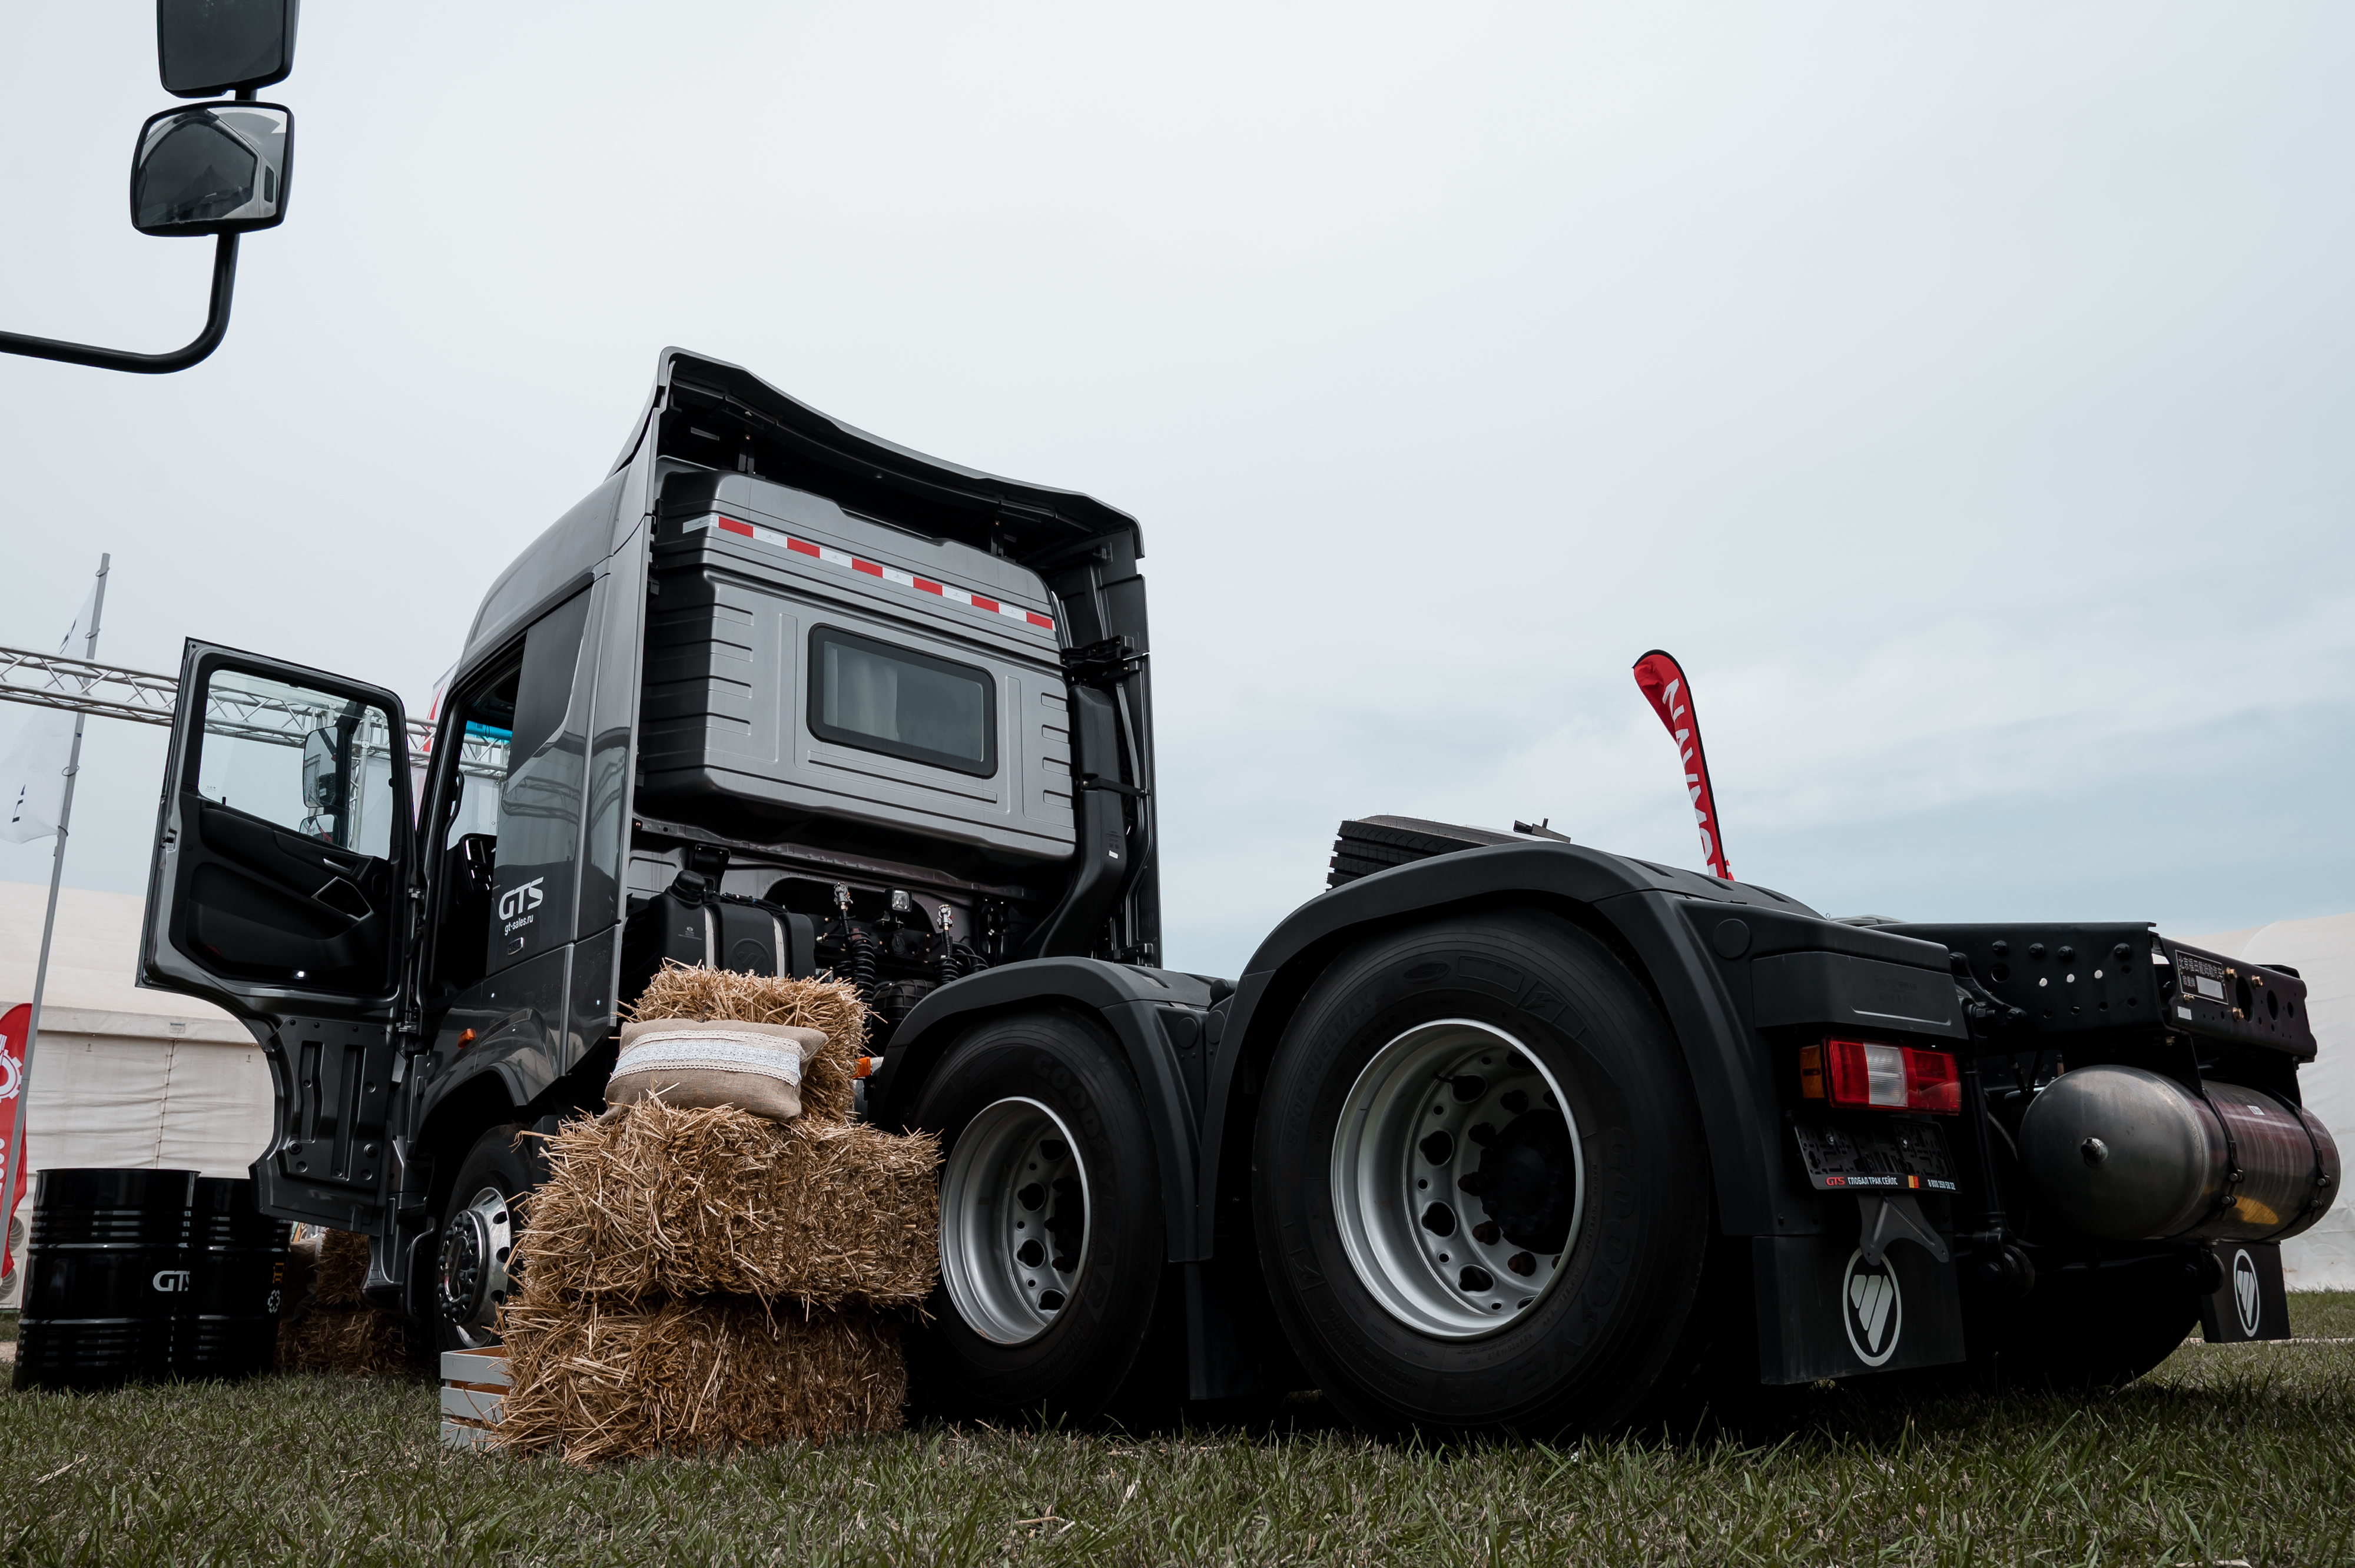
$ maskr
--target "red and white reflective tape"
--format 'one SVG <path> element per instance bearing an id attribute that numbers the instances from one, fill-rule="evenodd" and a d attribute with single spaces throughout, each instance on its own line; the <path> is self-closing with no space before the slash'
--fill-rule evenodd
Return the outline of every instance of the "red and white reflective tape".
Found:
<path id="1" fill-rule="evenodd" d="M 1051 632 L 1055 626 L 1050 617 L 860 557 L 851 553 L 719 514 L 712 514 L 682 524 L 683 534 L 708 528 L 750 539 L 844 567 Z"/>

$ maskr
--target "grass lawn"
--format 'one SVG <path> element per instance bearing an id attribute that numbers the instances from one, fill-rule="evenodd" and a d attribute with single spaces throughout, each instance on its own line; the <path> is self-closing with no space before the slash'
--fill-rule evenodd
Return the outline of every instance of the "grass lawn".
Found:
<path id="1" fill-rule="evenodd" d="M 1442 1448 L 1375 1443 L 1330 1425 L 1311 1398 L 1260 1430 L 1066 1435 L 948 1428 L 715 1461 L 653 1459 L 591 1472 L 441 1450 L 432 1383 L 288 1374 L 236 1386 L 147 1387 L 99 1395 L 7 1394 L 0 1404 L 0 1562 L 229 1563 L 2345 1563 L 2355 1560 L 2355 1343 L 2187 1348 L 2124 1393 L 2088 1398 L 1963 1398 L 1903 1404 L 1858 1386 L 1809 1390 L 1790 1429 L 1745 1441 L 1614 1440 L 1556 1447 L 1499 1443 Z M 2301 1336 L 2355 1336 L 2355 1295 L 2292 1298 Z"/>

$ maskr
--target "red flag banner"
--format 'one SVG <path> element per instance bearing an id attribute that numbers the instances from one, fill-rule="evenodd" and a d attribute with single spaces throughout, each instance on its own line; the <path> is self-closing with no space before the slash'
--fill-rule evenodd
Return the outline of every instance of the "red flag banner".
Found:
<path id="1" fill-rule="evenodd" d="M 19 1004 L 0 1015 L 0 1171 L 6 1168 L 8 1152 L 18 1138 L 24 1079 L 23 1060 L 26 1037 L 30 1026 L 30 1004 Z M 0 1206 L 0 1281 L 12 1277 L 17 1261 L 7 1245 L 7 1227 L 29 1178 L 22 1154 L 17 1158 L 16 1189 Z"/>
<path id="2" fill-rule="evenodd" d="M 1696 815 L 1704 862 L 1711 875 L 1731 880 L 1698 720 L 1689 683 L 1674 656 L 1656 649 L 1642 656 L 1632 667 L 1636 681 L 1677 744 L 1684 771 L 1684 783 Z"/>

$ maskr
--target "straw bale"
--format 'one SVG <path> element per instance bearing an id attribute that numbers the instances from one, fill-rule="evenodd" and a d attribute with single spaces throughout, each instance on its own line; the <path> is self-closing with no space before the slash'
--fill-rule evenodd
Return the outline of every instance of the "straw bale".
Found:
<path id="1" fill-rule="evenodd" d="M 363 1288 L 368 1263 L 368 1237 L 351 1232 L 328 1229 L 318 1238 L 312 1301 L 321 1307 L 358 1307 L 367 1305 Z"/>
<path id="2" fill-rule="evenodd" d="M 525 1202 L 526 1225 L 517 1251 L 526 1288 L 538 1300 L 591 1299 L 640 1307 L 667 1297 L 721 1295 L 822 1308 L 915 1304 L 931 1293 L 937 1268 L 939 1142 L 930 1134 L 893 1135 L 862 1123 L 774 1122 L 735 1107 L 677 1108 L 655 1097 L 565 1123 L 546 1142 L 550 1178 Z"/>
<path id="3" fill-rule="evenodd" d="M 333 1372 L 355 1377 L 377 1377 L 423 1370 L 430 1356 L 423 1334 L 400 1315 L 364 1307 L 315 1307 L 280 1325 L 277 1340 L 277 1367 L 284 1371 L 311 1370 Z"/>
<path id="4" fill-rule="evenodd" d="M 896 1430 L 902 1425 L 907 1380 L 894 1319 L 873 1311 L 767 1313 L 757 1305 L 735 1300 L 670 1301 L 650 1310 L 627 1310 L 590 1303 L 534 1301 L 529 1291 L 501 1312 L 511 1382 L 492 1441 L 497 1448 L 521 1453 L 559 1446 L 564 1460 L 581 1465 L 659 1452 L 709 1452 Z"/>
<path id="5" fill-rule="evenodd" d="M 808 980 L 762 976 L 684 965 L 667 959 L 626 1015 L 633 1020 L 683 1019 L 702 1022 L 726 1021 L 781 1024 L 818 1030 L 827 1044 L 802 1064 L 800 1095 L 804 1117 L 834 1123 L 847 1122 L 853 1114 L 853 1088 L 858 1059 L 865 1048 L 867 1011 L 852 984 L 826 976 Z"/>

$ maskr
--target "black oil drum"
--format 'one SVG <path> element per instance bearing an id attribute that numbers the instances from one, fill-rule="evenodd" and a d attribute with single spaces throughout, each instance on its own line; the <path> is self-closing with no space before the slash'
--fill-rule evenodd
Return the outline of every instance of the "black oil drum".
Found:
<path id="1" fill-rule="evenodd" d="M 199 1178 L 195 1183 L 187 1238 L 187 1265 L 192 1279 L 175 1333 L 171 1370 L 181 1379 L 236 1380 L 265 1372 L 274 1364 L 278 1319 L 291 1234 L 290 1224 L 261 1214 L 254 1182 L 247 1179 Z"/>
<path id="2" fill-rule="evenodd" d="M 187 1171 L 64 1168 L 38 1174 L 27 1246 L 14 1387 L 24 1389 L 100 1389 L 168 1375 L 176 1321 L 184 1310 L 191 1281 L 185 1239 L 197 1174 Z"/>

